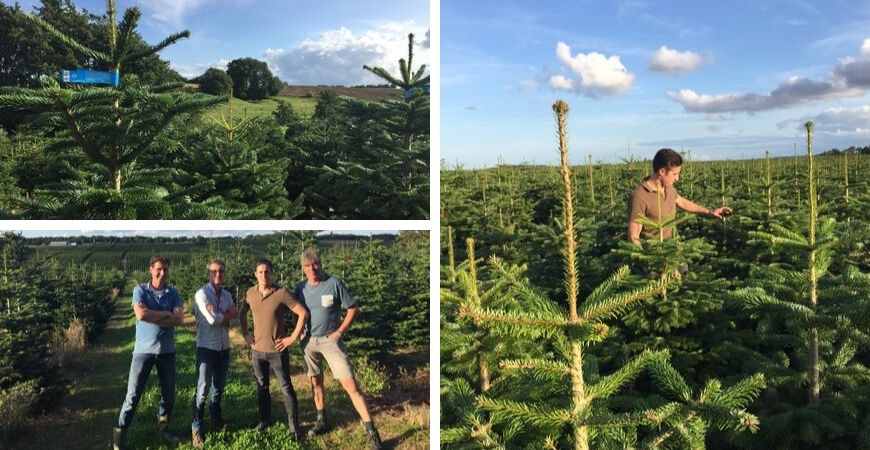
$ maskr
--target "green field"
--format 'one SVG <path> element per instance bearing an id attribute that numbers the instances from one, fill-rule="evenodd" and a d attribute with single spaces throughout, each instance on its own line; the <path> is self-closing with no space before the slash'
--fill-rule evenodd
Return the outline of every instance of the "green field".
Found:
<path id="1" fill-rule="evenodd" d="M 313 115 L 316 103 L 316 98 L 310 97 L 285 96 L 281 95 L 258 101 L 247 101 L 235 98 L 231 98 L 233 112 L 233 116 L 238 118 L 251 117 L 258 117 L 270 115 L 278 106 L 279 102 L 287 102 L 291 104 L 296 112 L 305 118 L 309 118 Z M 205 114 L 213 117 L 218 118 L 222 115 L 229 117 L 229 102 L 207 110 Z"/>

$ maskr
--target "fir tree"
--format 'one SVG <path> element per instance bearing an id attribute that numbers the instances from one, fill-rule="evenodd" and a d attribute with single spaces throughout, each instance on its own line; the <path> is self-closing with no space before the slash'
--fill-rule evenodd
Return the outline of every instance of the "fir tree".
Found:
<path id="1" fill-rule="evenodd" d="M 251 127 L 269 128 L 269 124 L 245 119 L 235 122 L 230 108 L 230 116 L 215 120 L 220 128 L 205 127 L 196 130 L 186 137 L 180 163 L 188 177 L 181 177 L 179 185 L 208 185 L 220 195 L 228 210 L 238 211 L 237 216 L 245 218 L 292 218 L 302 213 L 302 198 L 289 201 L 284 184 L 290 159 L 264 157 L 269 151 L 266 143 L 259 140 L 257 135 L 247 133 Z"/>
<path id="2" fill-rule="evenodd" d="M 408 36 L 408 59 L 399 59 L 400 77 L 395 77 L 381 67 L 362 66 L 367 70 L 388 82 L 393 86 L 401 88 L 405 93 L 405 102 L 390 102 L 401 111 L 400 117 L 403 119 L 393 123 L 396 128 L 401 130 L 403 137 L 403 147 L 406 151 L 410 151 L 414 136 L 424 132 L 428 134 L 429 126 L 429 95 L 423 88 L 429 84 L 430 76 L 424 76 L 426 64 L 421 65 L 415 72 L 413 68 L 413 56 L 414 36 L 411 32 Z"/>
<path id="3" fill-rule="evenodd" d="M 834 248 L 838 241 L 834 218 L 820 218 L 812 142 L 813 122 L 807 122 L 807 204 L 804 226 L 798 232 L 773 222 L 770 232 L 750 232 L 752 236 L 771 245 L 782 258 L 779 262 L 752 267 L 750 285 L 733 294 L 746 308 L 759 315 L 758 330 L 764 338 L 755 353 L 748 353 L 747 365 L 762 368 L 770 375 L 772 390 L 766 394 L 766 407 L 762 412 L 762 424 L 769 445 L 779 448 L 800 448 L 823 445 L 827 448 L 845 448 L 854 444 L 856 435 L 863 433 L 861 420 L 870 410 L 870 397 L 854 388 L 870 382 L 870 372 L 862 357 L 870 340 L 866 323 L 866 276 L 847 266 L 842 268 L 844 274 L 838 277 L 830 272 L 835 260 Z"/>
<path id="4" fill-rule="evenodd" d="M 171 123 L 184 115 L 193 114 L 220 102 L 221 98 L 177 92 L 182 83 L 172 83 L 155 86 L 141 86 L 135 76 L 126 75 L 118 88 L 83 86 L 61 87 L 53 77 L 43 77 L 41 89 L 15 88 L 0 96 L 0 107 L 35 110 L 42 112 L 44 124 L 50 129 L 67 131 L 59 139 L 59 147 L 78 147 L 94 165 L 90 182 L 98 181 L 97 187 L 87 189 L 77 180 L 62 186 L 55 192 L 46 192 L 46 202 L 62 205 L 77 199 L 83 204 L 80 212 L 110 204 L 110 210 L 117 209 L 117 204 L 143 205 L 147 217 L 152 204 L 164 201 L 183 200 L 183 195 L 175 198 L 157 188 L 149 201 L 141 198 L 150 194 L 142 189 L 127 194 L 124 190 L 123 175 L 133 177 L 134 163 L 143 154 L 149 151 Z M 25 15 L 35 24 L 70 49 L 91 59 L 103 69 L 118 73 L 137 61 L 152 55 L 188 36 L 189 32 L 185 31 L 171 35 L 156 45 L 137 50 L 133 46 L 135 29 L 142 13 L 136 7 L 127 9 L 120 23 L 115 23 L 115 0 L 107 0 L 108 32 L 105 50 L 89 47 L 37 16 Z M 131 217 L 129 213 L 120 217 L 129 218 L 140 216 L 138 212 Z"/>

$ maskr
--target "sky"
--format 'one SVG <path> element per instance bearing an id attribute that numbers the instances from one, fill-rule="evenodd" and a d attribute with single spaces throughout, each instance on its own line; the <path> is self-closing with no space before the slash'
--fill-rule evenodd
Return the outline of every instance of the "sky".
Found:
<path id="1" fill-rule="evenodd" d="M 237 58 L 250 57 L 267 62 L 272 72 L 291 85 L 338 85 L 383 84 L 382 80 L 362 68 L 363 64 L 385 67 L 390 73 L 398 73 L 398 58 L 407 57 L 407 35 L 414 32 L 416 45 L 414 59 L 420 63 L 428 63 L 429 2 L 425 0 L 340 0 L 318 1 L 280 0 L 116 0 L 118 21 L 128 7 L 137 6 L 143 12 L 138 31 L 148 43 L 155 44 L 172 34 L 187 29 L 192 36 L 163 50 L 159 55 L 184 77 L 198 76 L 211 66 L 225 69 L 227 63 Z M 97 14 L 103 14 L 107 8 L 104 0 L 72 0 L 76 7 Z M 18 0 L 24 11 L 32 11 L 38 0 Z M 13 0 L 0 0 L 8 5 Z"/>
<path id="2" fill-rule="evenodd" d="M 557 136 L 551 104 L 562 98 L 571 106 L 567 123 L 571 161 L 580 164 L 591 154 L 594 161 L 617 162 L 627 158 L 649 159 L 663 146 L 690 152 L 693 160 L 733 159 L 763 157 L 766 150 L 775 156 L 806 152 L 805 121 L 815 121 L 814 148 L 817 153 L 828 149 L 870 145 L 870 1 L 827 1 L 737 0 L 721 2 L 631 0 L 529 1 L 440 1 L 441 45 L 441 159 L 449 167 L 489 167 L 501 163 L 558 164 Z"/>

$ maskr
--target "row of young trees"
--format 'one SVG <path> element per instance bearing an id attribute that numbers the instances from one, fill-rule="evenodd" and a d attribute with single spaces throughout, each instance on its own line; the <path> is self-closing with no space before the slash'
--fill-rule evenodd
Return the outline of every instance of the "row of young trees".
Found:
<path id="1" fill-rule="evenodd" d="M 114 309 L 117 297 L 124 291 L 125 277 L 121 271 L 95 271 L 86 265 L 63 265 L 48 257 L 36 258 L 20 234 L 6 233 L 0 239 L 0 250 L 2 254 L 2 276 L 0 282 L 0 393 L 0 444 L 4 441 L 13 430 L 29 413 L 48 409 L 66 392 L 69 381 L 64 369 L 63 351 L 73 344 L 71 337 L 79 340 L 78 344 L 83 345 L 97 337 L 104 329 Z"/>
<path id="2" fill-rule="evenodd" d="M 548 448 L 831 448 L 869 448 L 870 396 L 857 387 L 870 381 L 868 326 L 870 216 L 863 207 L 870 198 L 866 185 L 854 183 L 869 161 L 854 154 L 814 158 L 809 128 L 806 158 L 698 163 L 685 154 L 680 193 L 702 204 L 731 204 L 736 214 L 721 223 L 680 216 L 679 236 L 669 241 L 645 241 L 641 250 L 626 242 L 626 195 L 648 172 L 648 165 L 629 158 L 623 165 L 583 165 L 570 172 L 564 159 L 561 173 L 551 168 L 502 166 L 481 171 L 449 170 L 442 172 L 442 365 L 442 447 L 475 448 L 498 446 Z M 482 265 L 475 255 L 499 255 Z M 672 221 L 647 225 L 668 228 Z M 571 249 L 572 232 L 579 237 Z"/>
<path id="3" fill-rule="evenodd" d="M 87 57 L 93 66 L 122 73 L 120 87 L 63 86 L 52 76 L 40 77 L 40 88 L 6 87 L 0 93 L 0 107 L 29 117 L 27 126 L 20 126 L 13 136 L 0 135 L 0 200 L 4 216 L 13 218 L 194 219 L 257 218 L 379 218 L 408 219 L 428 217 L 429 111 L 428 93 L 420 87 L 428 82 L 424 65 L 415 70 L 411 67 L 413 36 L 409 36 L 409 57 L 400 61 L 401 75 L 395 79 L 383 70 L 371 69 L 407 92 L 403 100 L 370 103 L 322 94 L 313 119 L 295 117 L 291 125 L 278 125 L 269 119 L 203 118 L 202 111 L 227 99 L 181 91 L 181 83 L 151 84 L 127 70 L 190 34 L 186 31 L 174 34 L 153 46 L 137 47 L 136 26 L 141 14 L 137 8 L 127 9 L 120 23 L 116 23 L 114 0 L 108 0 L 104 40 L 84 43 L 37 15 L 21 14 L 17 20 L 39 30 L 74 53 Z"/>

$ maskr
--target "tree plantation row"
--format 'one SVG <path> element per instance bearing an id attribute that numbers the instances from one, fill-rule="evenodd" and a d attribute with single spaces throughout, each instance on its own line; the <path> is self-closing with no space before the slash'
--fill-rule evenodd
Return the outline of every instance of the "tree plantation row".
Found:
<path id="1" fill-rule="evenodd" d="M 627 235 L 629 193 L 652 171 L 649 162 L 630 159 L 621 164 L 569 164 L 566 127 L 567 105 L 555 104 L 562 166 L 503 166 L 485 170 L 442 169 L 441 352 L 441 445 L 445 448 L 714 448 L 841 449 L 870 448 L 870 395 L 864 387 L 870 380 L 870 212 L 870 191 L 864 181 L 870 167 L 869 157 L 849 152 L 816 157 L 812 148 L 812 123 L 808 123 L 803 157 L 697 162 L 686 151 L 677 189 L 681 195 L 706 206 L 731 205 L 734 214 L 721 221 L 682 213 L 648 224 L 656 230 L 677 226 L 673 239 L 650 238 L 632 246 Z"/>
<path id="2" fill-rule="evenodd" d="M 65 392 L 70 381 L 64 377 L 66 366 L 99 336 L 114 311 L 130 312 L 129 295 L 132 284 L 148 281 L 148 261 L 160 245 L 126 255 L 130 265 L 128 272 L 69 261 L 68 248 L 53 248 L 46 245 L 32 246 L 18 234 L 5 234 L 0 242 L 4 259 L 3 276 L 0 280 L 0 300 L 4 313 L 0 319 L 0 410 L 2 439 L 12 438 L 17 426 L 39 412 L 51 412 Z M 321 246 L 325 270 L 343 279 L 363 311 L 346 338 L 353 357 L 372 361 L 364 369 L 376 367 L 392 372 L 408 365 L 399 354 L 428 353 L 429 322 L 428 237 L 427 233 L 405 232 L 390 240 L 367 238 L 348 244 L 330 245 L 319 242 L 312 232 L 282 232 L 270 236 L 266 251 L 252 248 L 246 242 L 262 243 L 263 236 L 236 240 L 228 245 L 210 240 L 206 247 L 190 252 L 172 263 L 168 283 L 181 293 L 187 314 L 193 314 L 193 294 L 206 282 L 205 269 L 211 258 L 222 258 L 227 264 L 226 286 L 237 303 L 247 288 L 255 284 L 253 263 L 266 256 L 274 262 L 278 284 L 293 289 L 303 277 L 299 264 L 301 249 L 308 246 Z"/>
<path id="3" fill-rule="evenodd" d="M 282 102 L 270 117 L 249 117 L 228 107 L 226 115 L 206 112 L 227 101 L 227 97 L 189 91 L 182 83 L 155 69 L 170 70 L 155 54 L 189 36 L 187 30 L 171 35 L 156 45 L 147 45 L 135 31 L 142 13 L 135 7 L 125 11 L 120 22 L 115 18 L 115 0 L 108 0 L 106 16 L 85 18 L 72 7 L 48 2 L 35 15 L 3 7 L 3 18 L 20 30 L 32 30 L 64 50 L 60 53 L 47 50 L 21 59 L 28 72 L 24 83 L 13 77 L 18 86 L 0 86 L 0 108 L 7 131 L 0 130 L 0 217 L 34 219 L 420 219 L 428 218 L 429 164 L 429 76 L 425 76 L 426 65 L 413 67 L 414 37 L 408 34 L 408 56 L 400 60 L 401 73 L 394 75 L 379 67 L 359 66 L 359 72 L 369 71 L 397 89 L 393 99 L 373 102 L 340 96 L 328 89 L 320 92 L 311 118 L 294 111 L 292 103 Z M 57 64 L 85 64 L 90 67 L 106 70 L 120 77 L 119 85 L 111 87 L 61 82 Z M 276 83 L 269 73 L 263 83 L 241 76 L 243 61 L 230 67 L 240 98 L 261 98 L 246 91 L 254 85 Z M 45 61 L 29 61 L 42 55 Z"/>

